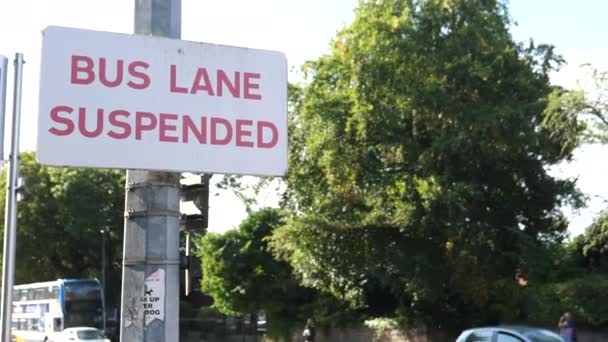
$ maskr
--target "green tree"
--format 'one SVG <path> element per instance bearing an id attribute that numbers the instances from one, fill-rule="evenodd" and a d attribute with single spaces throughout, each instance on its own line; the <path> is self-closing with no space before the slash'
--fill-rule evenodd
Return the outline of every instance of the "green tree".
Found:
<path id="1" fill-rule="evenodd" d="M 604 326 L 608 321 L 607 311 L 608 303 L 608 231 L 608 213 L 604 210 L 587 229 L 584 234 L 576 236 L 571 242 L 555 245 L 549 256 L 534 258 L 546 264 L 540 267 L 544 272 L 544 276 L 530 281 L 531 285 L 527 290 L 526 304 L 528 308 L 528 320 L 537 324 L 555 324 L 555 318 L 567 311 L 573 312 L 579 324 L 587 326 Z"/>
<path id="2" fill-rule="evenodd" d="M 516 44 L 510 36 L 508 11 L 504 2 L 492 0 L 383 0 L 359 2 L 354 23 L 337 34 L 330 53 L 306 65 L 310 83 L 304 86 L 291 116 L 288 186 L 284 204 L 293 214 L 287 224 L 273 233 L 273 252 L 291 264 L 302 284 L 334 295 L 371 315 L 395 315 L 430 322 L 459 325 L 504 318 L 516 304 L 518 287 L 513 277 L 517 269 L 535 273 L 528 249 L 545 248 L 544 243 L 562 240 L 566 233 L 567 221 L 559 208 L 568 203 L 576 207 L 582 204 L 572 180 L 558 180 L 547 173 L 547 167 L 570 158 L 576 143 L 547 124 L 548 113 L 570 108 L 549 105 L 558 101 L 548 76 L 562 61 L 550 45 Z"/>
<path id="3" fill-rule="evenodd" d="M 120 298 L 120 289 L 124 208 L 124 173 L 120 171 L 95 169 L 53 168 L 38 164 L 33 153 L 22 153 L 20 157 L 20 174 L 26 181 L 25 197 L 18 205 L 17 249 L 15 279 L 16 284 L 51 280 L 61 278 L 101 277 L 102 236 L 100 230 L 105 229 L 109 230 L 106 240 L 108 297 L 110 303 L 118 305 Z M 2 173 L 0 181 L 2 191 L 0 204 L 4 216 L 6 183 L 6 172 Z"/>
<path id="4" fill-rule="evenodd" d="M 224 314 L 238 316 L 257 312 L 261 310 L 266 312 L 268 319 L 268 331 L 271 336 L 286 337 L 293 327 L 305 320 L 307 312 L 311 311 L 310 307 L 315 298 L 315 291 L 300 287 L 291 274 L 291 268 L 285 261 L 277 261 L 269 251 L 266 240 L 275 228 L 284 223 L 284 216 L 277 209 L 263 209 L 250 215 L 236 230 L 230 230 L 222 234 L 209 233 L 197 241 L 198 255 L 201 259 L 203 274 L 202 289 L 213 297 L 215 306 Z"/>
<path id="5" fill-rule="evenodd" d="M 580 257 L 586 270 L 608 272 L 608 211 L 601 212 L 591 225 L 586 229 L 585 233 L 574 241 L 575 248 L 574 252 Z"/>
<path id="6" fill-rule="evenodd" d="M 585 65 L 586 69 L 580 69 L 589 71 L 589 76 L 592 81 L 589 85 L 577 90 L 571 91 L 559 88 L 555 90 L 551 97 L 551 102 L 549 106 L 548 114 L 545 118 L 545 124 L 552 129 L 553 133 L 567 139 L 576 144 L 585 143 L 599 143 L 606 144 L 608 140 L 608 72 L 599 70 L 594 68 L 589 65 Z"/>

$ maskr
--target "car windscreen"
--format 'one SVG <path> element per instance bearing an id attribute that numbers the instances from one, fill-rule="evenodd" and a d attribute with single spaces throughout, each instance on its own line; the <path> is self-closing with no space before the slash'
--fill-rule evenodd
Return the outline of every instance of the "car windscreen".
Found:
<path id="1" fill-rule="evenodd" d="M 102 339 L 103 337 L 102 333 L 100 331 L 90 329 L 92 330 L 81 330 L 77 331 L 77 337 L 82 340 L 87 340 Z"/>
<path id="2" fill-rule="evenodd" d="M 98 283 L 88 282 L 79 282 L 75 283 L 68 283 L 64 285 L 65 289 L 64 295 L 66 300 L 101 300 L 101 288 Z"/>

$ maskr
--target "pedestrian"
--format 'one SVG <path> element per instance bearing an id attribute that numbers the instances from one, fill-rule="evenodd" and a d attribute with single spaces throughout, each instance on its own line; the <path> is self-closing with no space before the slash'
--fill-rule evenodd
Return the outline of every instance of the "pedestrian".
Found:
<path id="1" fill-rule="evenodd" d="M 314 342 L 315 338 L 315 329 L 313 320 L 309 318 L 307 321 L 302 334 L 303 338 L 305 342 Z"/>
<path id="2" fill-rule="evenodd" d="M 569 312 L 565 312 L 560 318 L 558 325 L 560 334 L 561 338 L 562 337 L 568 342 L 577 342 L 577 335 L 573 317 Z"/>

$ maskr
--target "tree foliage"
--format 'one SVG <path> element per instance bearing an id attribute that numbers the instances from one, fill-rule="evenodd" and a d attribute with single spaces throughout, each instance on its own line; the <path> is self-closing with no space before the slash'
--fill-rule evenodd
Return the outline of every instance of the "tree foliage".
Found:
<path id="1" fill-rule="evenodd" d="M 290 143 L 288 185 L 284 204 L 293 214 L 287 224 L 274 233 L 272 244 L 274 253 L 290 263 L 303 284 L 330 294 L 372 315 L 400 315 L 437 322 L 487 321 L 502 314 L 495 304 L 517 289 L 512 277 L 518 268 L 532 273 L 529 251 L 564 237 L 568 223 L 559 208 L 565 204 L 582 205 L 572 181 L 556 179 L 547 173 L 547 167 L 570 158 L 576 143 L 571 135 L 561 134 L 548 121 L 551 112 L 572 111 L 549 83 L 549 73 L 563 62 L 550 45 L 516 44 L 508 31 L 510 23 L 505 3 L 493 0 L 379 0 L 359 3 L 354 22 L 335 37 L 330 53 L 306 65 L 310 82 L 297 94 L 290 119 Z"/>
<path id="2" fill-rule="evenodd" d="M 577 257 L 578 265 L 588 271 L 597 272 L 599 271 L 608 273 L 608 211 L 601 212 L 591 225 L 587 228 L 584 234 L 577 237 L 572 243 L 573 247 L 571 252 Z"/>
<path id="3" fill-rule="evenodd" d="M 586 116 L 583 120 L 586 120 L 591 128 L 589 135 L 592 141 L 598 141 L 605 144 L 608 143 L 608 71 L 603 71 L 596 69 L 592 69 L 592 77 L 594 85 L 591 90 L 586 93 L 587 105 L 582 114 Z"/>
<path id="4" fill-rule="evenodd" d="M 608 313 L 606 309 L 608 305 L 608 254 L 608 233 L 607 224 L 608 214 L 604 210 L 587 229 L 584 234 L 577 236 L 570 242 L 557 247 L 550 256 L 541 258 L 551 263 L 542 267 L 547 276 L 534 283 L 526 290 L 526 301 L 528 309 L 528 320 L 537 324 L 554 324 L 555 318 L 565 311 L 573 312 L 579 324 L 596 327 L 608 325 Z"/>
<path id="5" fill-rule="evenodd" d="M 239 316 L 264 310 L 267 314 L 269 335 L 277 336 L 287 334 L 293 326 L 306 319 L 306 314 L 315 298 L 314 291 L 301 287 L 291 275 L 292 269 L 286 262 L 276 260 L 268 250 L 267 239 L 275 228 L 284 223 L 284 216 L 277 209 L 263 209 L 252 213 L 237 229 L 228 231 L 222 234 L 209 233 L 197 241 L 198 255 L 201 259 L 203 272 L 202 289 L 213 297 L 215 306 L 224 314 Z"/>
<path id="6" fill-rule="evenodd" d="M 107 278 L 110 289 L 108 294 L 111 303 L 117 304 L 120 299 L 119 293 L 120 289 L 122 249 L 124 200 L 124 175 L 122 171 L 92 169 L 58 168 L 47 167 L 37 163 L 33 153 L 22 153 L 20 157 L 20 176 L 26 180 L 25 197 L 18 205 L 17 249 L 15 279 L 15 284 L 45 281 L 61 278 L 101 277 L 102 229 L 108 229 L 106 248 L 108 261 Z M 2 175 L 0 182 L 2 190 L 0 205 L 3 215 L 5 206 L 6 170 Z"/>
<path id="7" fill-rule="evenodd" d="M 529 303 L 528 306 L 528 320 L 535 323 L 550 326 L 555 325 L 555 317 L 559 317 L 564 312 L 572 312 L 576 318 L 578 324 L 582 326 L 600 327 L 601 326 L 605 327 L 608 322 L 608 278 L 603 274 L 586 273 L 558 282 L 544 284 L 529 289 L 530 293 L 527 293 Z"/>
<path id="8" fill-rule="evenodd" d="M 584 143 L 608 143 L 608 72 L 599 70 L 584 64 L 585 70 L 589 71 L 590 82 L 577 90 L 571 91 L 563 89 L 556 89 L 552 95 L 550 107 L 545 120 L 545 124 L 552 129 L 555 134 L 567 139 L 577 145 Z"/>

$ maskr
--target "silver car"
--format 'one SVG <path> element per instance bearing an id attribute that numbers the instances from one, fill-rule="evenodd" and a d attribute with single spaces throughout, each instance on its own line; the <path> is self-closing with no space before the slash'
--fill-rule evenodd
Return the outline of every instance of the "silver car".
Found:
<path id="1" fill-rule="evenodd" d="M 553 332 L 545 329 L 521 326 L 500 326 L 496 327 L 488 327 L 469 329 L 461 333 L 455 342 L 566 342 L 563 338 Z"/>

